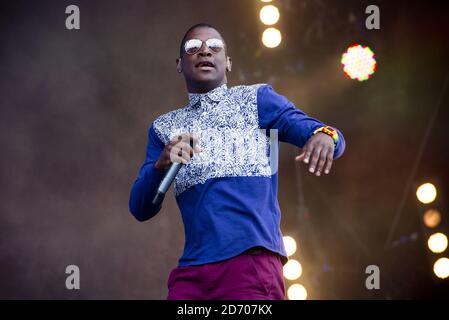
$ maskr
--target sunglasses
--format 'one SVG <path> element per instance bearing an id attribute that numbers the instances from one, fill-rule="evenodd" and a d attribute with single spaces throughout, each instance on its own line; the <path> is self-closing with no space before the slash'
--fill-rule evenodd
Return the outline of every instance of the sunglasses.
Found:
<path id="1" fill-rule="evenodd" d="M 212 38 L 205 41 L 203 41 L 199 39 L 191 39 L 186 41 L 184 47 L 186 53 L 190 55 L 192 55 L 196 53 L 201 49 L 203 42 L 205 42 L 207 47 L 212 51 L 216 53 L 220 52 L 224 47 L 224 44 L 222 40 L 216 38 Z"/>

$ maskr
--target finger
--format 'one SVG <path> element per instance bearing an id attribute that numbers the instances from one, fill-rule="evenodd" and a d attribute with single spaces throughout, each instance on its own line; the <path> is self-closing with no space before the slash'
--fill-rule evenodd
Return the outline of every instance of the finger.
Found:
<path id="1" fill-rule="evenodd" d="M 175 146 L 174 146 L 170 149 L 169 154 L 169 158 L 168 162 L 175 163 L 183 163 L 182 152 L 182 150 L 181 150 Z"/>
<path id="2" fill-rule="evenodd" d="M 203 149 L 197 146 L 194 147 L 194 152 L 197 153 L 199 153 L 203 151 Z"/>
<path id="3" fill-rule="evenodd" d="M 318 148 L 314 148 L 314 150 L 311 156 L 309 170 L 309 172 L 314 173 L 317 166 L 317 162 L 318 162 L 321 151 L 321 149 L 319 146 Z"/>
<path id="4" fill-rule="evenodd" d="M 305 156 L 305 152 L 303 149 L 302 153 L 301 153 L 297 156 L 295 158 L 296 161 L 303 161 Z"/>
<path id="5" fill-rule="evenodd" d="M 303 162 L 307 164 L 310 162 L 310 159 L 315 147 L 313 146 L 315 145 L 310 145 L 305 147 L 305 154 Z"/>
<path id="6" fill-rule="evenodd" d="M 323 149 L 320 154 L 319 160 L 316 171 L 316 175 L 319 176 L 320 176 L 323 171 L 323 168 L 325 164 L 327 159 L 328 149 Z"/>
<path id="7" fill-rule="evenodd" d="M 182 143 L 187 144 L 191 146 L 193 146 L 193 138 L 189 133 L 185 133 L 180 135 L 179 134 L 178 138 Z"/>
<path id="8" fill-rule="evenodd" d="M 190 153 L 190 157 L 193 157 L 194 152 L 195 153 L 199 153 L 203 151 L 203 149 L 196 145 L 192 148 L 192 147 L 188 140 L 184 141 L 182 140 L 178 142 L 176 142 L 175 146 L 182 149 L 187 152 Z"/>
<path id="9" fill-rule="evenodd" d="M 302 152 L 294 159 L 298 161 L 303 161 L 304 163 L 308 163 L 305 160 L 308 153 L 307 153 L 309 148 L 308 147 L 307 143 L 302 149 Z"/>
<path id="10" fill-rule="evenodd" d="M 183 138 L 182 135 L 178 135 L 174 137 L 173 137 L 170 142 L 170 144 L 174 145 L 181 141 L 182 141 Z"/>
<path id="11" fill-rule="evenodd" d="M 180 159 L 182 155 L 182 153 L 181 150 L 176 146 L 173 146 L 170 150 L 169 154 L 169 158 L 171 162 L 181 162 Z M 181 152 L 181 154 L 179 154 L 180 152 Z"/>
<path id="12" fill-rule="evenodd" d="M 173 155 L 172 159 L 171 157 L 171 162 L 174 163 L 180 163 L 187 164 L 188 161 L 182 157 L 176 156 L 178 155 Z"/>
<path id="13" fill-rule="evenodd" d="M 191 143 L 194 145 L 198 144 L 199 142 L 197 135 L 193 133 L 190 134 Z"/>
<path id="14" fill-rule="evenodd" d="M 172 147 L 177 146 L 181 148 L 187 152 L 190 153 L 190 158 L 193 157 L 194 152 L 195 153 L 199 153 L 203 151 L 203 149 L 197 145 L 199 142 L 198 138 L 195 134 L 191 133 L 183 133 L 172 138 L 171 142 L 170 140 L 169 152 Z"/>
<path id="15" fill-rule="evenodd" d="M 325 174 L 329 174 L 330 171 L 332 166 L 333 160 L 333 152 L 328 152 L 326 165 L 325 170 Z"/>
<path id="16" fill-rule="evenodd" d="M 199 141 L 196 135 L 192 134 L 190 143 L 191 147 L 193 147 L 194 152 L 197 153 L 201 152 L 204 150 L 198 145 L 199 143 Z"/>
<path id="17" fill-rule="evenodd" d="M 201 148 L 196 145 L 200 142 L 198 142 L 198 138 L 193 134 L 183 134 L 178 136 L 178 140 L 179 138 L 181 140 L 176 143 L 181 145 L 181 147 L 189 151 L 192 158 L 195 151 L 197 153 L 202 151 L 202 148 Z"/>
<path id="18" fill-rule="evenodd" d="M 188 150 L 180 149 L 179 153 L 178 151 L 178 156 L 180 156 L 188 162 L 188 160 L 189 162 L 192 156 L 193 158 L 193 154 L 187 151 Z"/>
<path id="19" fill-rule="evenodd" d="M 187 163 L 190 159 L 191 158 L 189 153 L 185 150 L 177 145 L 171 149 L 170 155 L 170 159 L 173 163 L 175 160 L 179 160 L 176 162 L 180 162 Z"/>
<path id="20" fill-rule="evenodd" d="M 197 144 L 198 143 L 198 139 L 196 135 L 192 133 L 184 133 L 180 135 L 177 137 L 181 136 L 181 140 L 184 142 L 189 144 L 193 146 Z"/>
<path id="21" fill-rule="evenodd" d="M 193 148 L 190 145 L 190 144 L 183 142 L 179 142 L 174 146 L 185 151 L 189 153 L 192 153 L 193 152 Z"/>
<path id="22" fill-rule="evenodd" d="M 188 133 L 183 133 L 175 136 L 171 139 L 170 143 L 175 144 L 181 141 L 187 143 L 191 142 L 190 141 L 190 136 L 192 136 Z M 196 138 L 192 139 L 195 141 Z"/>

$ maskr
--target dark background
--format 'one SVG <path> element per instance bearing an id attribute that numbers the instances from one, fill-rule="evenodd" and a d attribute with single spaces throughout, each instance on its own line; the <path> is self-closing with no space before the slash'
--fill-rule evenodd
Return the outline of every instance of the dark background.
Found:
<path id="1" fill-rule="evenodd" d="M 274 0 L 282 14 L 277 26 L 283 34 L 283 43 L 276 50 L 264 48 L 260 40 L 263 27 L 257 15 L 263 4 L 256 0 L 204 1 L 168 0 L 164 1 L 2 1 L 0 12 L 0 151 L 0 299 L 165 299 L 167 278 L 182 252 L 184 237 L 180 215 L 171 192 L 158 216 L 144 223 L 137 222 L 128 211 L 129 190 L 144 159 L 148 126 L 158 115 L 183 106 L 187 99 L 183 77 L 175 69 L 180 39 L 192 24 L 206 22 L 216 25 L 226 40 L 233 60 L 233 71 L 228 78 L 229 86 L 267 82 L 308 114 L 340 129 L 346 137 L 347 148 L 343 157 L 335 162 L 330 176 L 316 178 L 292 160 L 299 150 L 285 143 L 281 146 L 279 189 L 283 233 L 297 238 L 299 248 L 294 257 L 302 263 L 303 275 L 298 281 L 307 288 L 310 299 L 405 299 L 449 297 L 449 280 L 437 280 L 432 271 L 433 258 L 426 248 L 426 234 L 414 194 L 417 184 L 432 180 L 439 189 L 438 203 L 447 219 L 448 175 L 448 95 L 443 86 L 449 70 L 448 55 L 449 8 L 444 1 L 388 1 Z M 341 54 L 353 43 L 368 45 L 376 54 L 378 69 L 371 80 L 361 83 L 345 78 L 340 64 Z M 65 28 L 65 7 L 71 4 L 79 5 L 81 13 L 81 30 L 70 31 Z M 71 264 L 79 265 L 81 273 L 81 289 L 70 291 L 65 288 L 65 267 Z M 370 3 L 380 6 L 381 30 L 367 30 L 365 9 Z M 380 266 L 380 290 L 367 291 L 365 268 L 372 264 Z"/>

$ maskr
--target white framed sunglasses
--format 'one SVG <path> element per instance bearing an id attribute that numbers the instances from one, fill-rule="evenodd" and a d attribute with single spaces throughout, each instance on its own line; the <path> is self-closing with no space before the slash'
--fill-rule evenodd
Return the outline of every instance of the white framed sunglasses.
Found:
<path id="1" fill-rule="evenodd" d="M 186 53 L 190 55 L 192 55 L 196 53 L 201 49 L 203 42 L 205 42 L 207 47 L 212 51 L 216 53 L 220 52 L 224 47 L 224 42 L 220 39 L 215 38 L 211 38 L 204 41 L 203 41 L 199 39 L 190 39 L 185 42 L 184 47 Z"/>

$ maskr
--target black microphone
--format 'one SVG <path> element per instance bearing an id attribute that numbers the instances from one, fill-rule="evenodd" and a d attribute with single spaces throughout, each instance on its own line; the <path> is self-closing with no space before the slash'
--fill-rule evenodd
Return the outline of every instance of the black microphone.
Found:
<path id="1" fill-rule="evenodd" d="M 176 176 L 183 164 L 182 162 L 172 162 L 172 163 L 167 171 L 158 188 L 156 194 L 153 199 L 152 204 L 157 206 L 160 207 L 164 199 L 165 195 Z M 190 145 L 192 149 L 193 147 L 193 140 L 194 139 L 190 138 Z M 193 151 L 191 155 L 192 157 L 193 155 Z M 181 136 L 179 139 L 181 140 Z"/>

